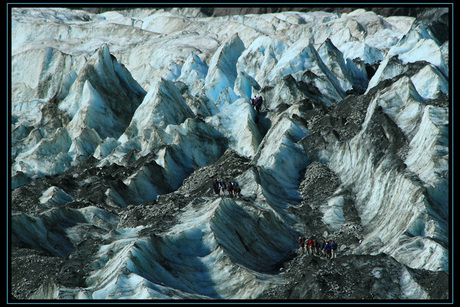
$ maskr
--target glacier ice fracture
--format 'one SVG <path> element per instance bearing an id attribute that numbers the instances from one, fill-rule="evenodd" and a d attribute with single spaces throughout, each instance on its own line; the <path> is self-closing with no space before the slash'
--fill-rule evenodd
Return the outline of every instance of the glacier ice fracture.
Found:
<path id="1" fill-rule="evenodd" d="M 449 297 L 449 142 L 450 21 L 448 7 L 428 7 L 416 17 L 391 15 L 391 8 L 355 9 L 338 12 L 287 12 L 210 17 L 198 8 L 135 8 L 97 13 L 78 9 L 12 7 L 11 12 L 11 193 L 9 233 L 11 297 L 18 299 L 360 299 L 445 299 Z"/>

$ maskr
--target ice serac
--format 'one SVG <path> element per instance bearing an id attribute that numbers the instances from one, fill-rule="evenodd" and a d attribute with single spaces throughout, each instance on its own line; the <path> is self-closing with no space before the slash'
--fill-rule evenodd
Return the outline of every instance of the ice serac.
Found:
<path id="1" fill-rule="evenodd" d="M 345 92 L 354 89 L 352 88 L 358 86 L 362 89 L 367 88 L 367 81 L 365 76 L 363 72 L 355 65 L 353 61 L 345 61 L 344 56 L 340 50 L 335 47 L 329 38 L 318 48 L 318 53 L 325 64 L 336 78 L 340 84 L 341 90 Z"/>
<path id="2" fill-rule="evenodd" d="M 188 91 L 191 96 L 195 96 L 201 93 L 204 83 L 206 77 L 208 72 L 208 65 L 203 62 L 197 54 L 193 53 L 187 59 L 182 67 L 180 76 L 178 77 L 178 81 L 183 81 L 188 87 Z"/>
<path id="3" fill-rule="evenodd" d="M 249 299 L 354 300 L 447 299 L 450 291 L 449 167 L 450 163 L 449 98 L 449 20 L 446 8 L 428 8 L 414 17 L 379 15 L 380 10 L 287 12 L 210 17 L 198 8 L 142 8 L 92 13 L 74 8 L 12 8 L 12 117 L 11 124 L 13 189 L 11 193 L 11 295 L 19 299 Z M 301 252 L 296 240 L 301 236 L 322 240 L 335 239 L 339 247 L 336 260 Z M 241 194 L 233 197 L 226 188 L 217 193 L 213 189 L 214 180 L 239 183 Z M 260 110 L 254 109 L 249 98 L 262 95 L 264 102 Z"/>
<path id="4" fill-rule="evenodd" d="M 129 125 L 124 133 L 118 141 L 124 143 L 139 136 L 142 140 L 150 140 L 152 131 L 157 129 L 164 130 L 169 124 L 178 125 L 184 122 L 187 118 L 195 116 L 189 107 L 172 81 L 160 78 L 151 88 L 134 114 Z"/>
<path id="5" fill-rule="evenodd" d="M 50 207 L 54 207 L 56 206 L 63 205 L 71 201 L 73 201 L 73 198 L 60 188 L 53 186 L 46 190 L 40 198 L 40 203 Z"/>
<path id="6" fill-rule="evenodd" d="M 298 81 L 302 81 L 313 84 L 316 87 L 324 94 L 325 102 L 329 103 L 341 100 L 344 96 L 344 92 L 337 78 L 324 63 L 317 51 L 314 47 L 309 38 L 304 38 L 297 41 L 288 48 L 283 54 L 267 79 L 274 85 L 278 82 L 285 76 L 290 74 Z"/>
<path id="7" fill-rule="evenodd" d="M 238 71 L 244 72 L 250 76 L 262 86 L 268 85 L 267 78 L 277 63 L 283 53 L 288 45 L 276 37 L 264 36 L 260 36 L 253 41 L 243 52 L 239 58 L 237 64 Z"/>
<path id="8" fill-rule="evenodd" d="M 24 103 L 34 99 L 40 99 L 49 100 L 55 96 L 64 95 L 72 83 L 76 76 L 74 67 L 81 60 L 52 47 L 40 49 L 29 49 L 12 55 L 12 96 L 16 101 Z"/>
<path id="9" fill-rule="evenodd" d="M 218 131 L 228 139 L 228 146 L 240 154 L 247 157 L 253 157 L 257 150 L 262 139 L 261 134 L 254 120 L 255 116 L 255 110 L 251 107 L 247 101 L 247 98 L 240 98 L 233 103 L 227 106 L 224 110 L 213 116 L 206 119 L 206 122 L 213 126 Z"/>
<path id="10" fill-rule="evenodd" d="M 305 168 L 308 163 L 308 158 L 303 153 L 303 149 L 301 145 L 297 144 L 300 140 L 309 134 L 309 131 L 301 121 L 299 117 L 299 111 L 298 106 L 293 105 L 280 116 L 261 143 L 257 152 L 254 158 L 254 163 L 259 166 L 274 173 L 273 176 L 279 180 L 281 186 L 289 188 L 296 187 L 299 183 L 299 171 Z M 289 195 L 285 197 L 289 200 Z"/>
<path id="11" fill-rule="evenodd" d="M 59 105 L 60 110 L 66 111 L 72 119 L 80 108 L 84 107 L 82 96 L 84 88 L 87 82 L 91 84 L 93 91 L 97 92 L 104 99 L 102 101 L 111 112 L 109 116 L 113 113 L 119 122 L 119 128 L 112 132 L 111 136 L 119 137 L 124 129 L 129 123 L 131 117 L 145 95 L 145 91 L 140 86 L 132 77 L 129 72 L 123 65 L 118 62 L 114 56 L 110 54 L 109 47 L 104 43 L 94 54 L 89 60 L 78 76 L 71 88 L 69 94 Z"/>
<path id="12" fill-rule="evenodd" d="M 425 19 L 422 15 L 419 19 L 415 20 L 408 32 L 391 48 L 379 66 L 377 71 L 369 83 L 368 91 L 373 87 L 383 80 L 392 78 L 401 73 L 405 65 L 394 65 L 395 58 L 404 63 L 413 63 L 419 61 L 425 61 L 437 67 L 444 76 L 448 76 L 448 69 L 444 60 L 442 49 L 442 43 L 444 43 L 444 39 L 438 40 L 434 33 L 426 28 L 430 22 Z M 447 25 L 444 20 L 447 14 L 447 9 L 440 8 L 436 10 L 427 10 L 426 14 L 435 16 L 438 21 L 438 31 L 441 28 L 447 31 Z M 439 36 L 439 32 L 435 33 Z"/>
<path id="13" fill-rule="evenodd" d="M 237 33 L 236 33 L 221 45 L 216 51 L 209 63 L 208 73 L 205 80 L 206 94 L 209 99 L 216 101 L 219 95 L 224 89 L 229 88 L 232 92 L 234 87 L 237 76 L 237 71 L 236 66 L 238 59 L 245 48 L 244 44 Z"/>
<path id="14" fill-rule="evenodd" d="M 43 104 L 40 121 L 35 121 L 33 130 L 41 133 L 27 135 L 21 143 L 25 145 L 18 154 L 22 157 L 20 164 L 16 163 L 14 169 L 26 174 L 31 177 L 44 174 L 53 174 L 61 172 L 71 166 L 79 163 L 92 155 L 100 143 L 107 138 L 118 138 L 128 126 L 131 117 L 146 93 L 131 76 L 128 70 L 111 55 L 107 45 L 102 45 L 80 70 L 78 75 L 67 90 L 67 95 L 63 98 L 64 92 L 60 92 Z M 39 152 L 47 157 L 51 164 L 38 162 L 40 158 L 33 154 Z M 27 143 L 32 135 L 41 140 Z M 20 108 L 18 115 L 26 108 Z"/>
<path id="15" fill-rule="evenodd" d="M 328 166 L 340 177 L 343 186 L 350 188 L 355 195 L 355 206 L 366 234 L 361 243 L 355 250 L 355 254 L 377 254 L 382 252 L 393 256 L 400 262 L 413 268 L 440 271 L 448 271 L 447 250 L 443 242 L 447 240 L 445 217 L 447 213 L 447 199 L 437 199 L 441 194 L 447 196 L 445 188 L 447 183 L 446 166 L 447 144 L 445 140 L 447 133 L 446 109 L 424 104 L 408 77 L 400 76 L 399 80 L 386 88 L 381 85 L 378 91 L 373 93 L 374 97 L 368 97 L 370 101 L 362 118 L 361 129 L 357 129 L 353 137 L 344 140 L 342 134 L 330 131 L 330 137 L 325 138 L 329 149 L 321 150 L 315 140 L 318 135 L 314 132 L 311 139 L 306 138 L 305 146 L 315 156 L 328 161 Z M 424 130 L 431 126 L 435 135 L 427 142 L 422 143 L 417 134 Z M 423 167 L 427 159 L 436 164 L 440 169 Z M 333 124 L 332 130 L 341 125 Z M 309 148 L 313 143 L 316 149 Z M 340 116 L 338 112 L 333 116 Z M 427 171 L 424 175 L 422 170 Z M 338 105 L 344 104 L 346 100 Z M 436 193 L 441 190 L 445 192 Z"/>
<path id="16" fill-rule="evenodd" d="M 185 178 L 189 176 L 195 168 L 203 167 L 209 164 L 218 158 L 222 153 L 227 145 L 227 140 L 221 133 L 212 127 L 208 126 L 202 119 L 188 119 L 182 124 L 176 127 L 169 128 L 167 132 L 174 137 L 172 144 L 157 151 L 157 155 L 156 162 L 165 169 L 167 180 L 171 186 L 175 189 L 179 188 Z"/>

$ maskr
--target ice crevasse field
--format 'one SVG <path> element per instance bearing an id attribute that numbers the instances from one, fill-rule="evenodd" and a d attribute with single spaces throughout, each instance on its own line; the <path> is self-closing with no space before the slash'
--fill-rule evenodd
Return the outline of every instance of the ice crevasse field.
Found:
<path id="1" fill-rule="evenodd" d="M 218 299 L 311 298 L 314 285 L 326 286 L 328 298 L 430 299 L 446 297 L 449 266 L 449 38 L 438 29 L 448 29 L 448 8 L 429 8 L 417 17 L 385 16 L 359 8 L 348 13 L 321 12 L 290 12 L 209 17 L 196 8 L 153 9 L 141 8 L 95 13 L 69 8 L 11 8 L 11 211 L 10 227 L 12 294 L 15 298 L 126 299 Z M 366 275 L 367 284 L 348 289 L 344 280 L 322 282 L 317 274 L 297 291 L 288 291 L 297 275 L 288 269 L 297 261 L 311 261 L 311 266 L 326 267 L 328 259 L 300 254 L 296 240 L 300 236 L 338 239 L 339 249 L 333 273 L 340 275 L 359 263 L 373 272 Z M 217 196 L 211 190 L 213 179 L 237 180 L 241 188 L 241 197 Z M 44 278 L 27 277 L 31 257 L 40 263 L 36 268 Z M 261 95 L 264 100 L 260 114 L 251 106 L 250 99 Z M 438 280 L 438 289 L 431 283 L 426 280 Z"/>

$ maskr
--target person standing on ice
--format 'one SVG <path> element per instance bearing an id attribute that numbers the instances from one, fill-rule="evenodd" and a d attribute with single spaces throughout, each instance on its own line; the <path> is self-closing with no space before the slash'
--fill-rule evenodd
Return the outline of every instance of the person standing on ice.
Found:
<path id="1" fill-rule="evenodd" d="M 331 258 L 331 243 L 332 243 L 330 239 L 325 245 L 324 248 L 325 255 L 327 258 Z"/>
<path id="2" fill-rule="evenodd" d="M 251 105 L 256 111 L 257 109 L 257 105 L 258 99 L 255 95 L 255 97 L 250 99 L 251 101 Z"/>
<path id="3" fill-rule="evenodd" d="M 306 239 L 305 238 L 299 237 L 298 242 L 300 245 L 300 250 L 303 255 L 304 252 L 305 243 Z"/>
<path id="4" fill-rule="evenodd" d="M 229 190 L 229 194 L 230 192 L 231 197 L 237 197 L 235 196 L 241 197 L 241 190 L 238 184 L 235 180 L 233 180 L 230 185 Z"/>
<path id="5" fill-rule="evenodd" d="M 219 193 L 219 183 L 216 177 L 213 182 L 213 188 L 214 194 L 218 195 Z"/>
<path id="6" fill-rule="evenodd" d="M 311 238 L 308 242 L 307 247 L 307 253 L 309 254 L 313 254 L 313 248 L 314 242 L 313 240 L 315 239 Z"/>
<path id="7" fill-rule="evenodd" d="M 337 243 L 333 240 L 332 239 L 331 248 L 331 258 L 336 258 L 337 254 Z"/>
<path id="8" fill-rule="evenodd" d="M 227 187 L 228 194 L 232 199 L 234 196 L 233 192 L 233 188 L 231 184 Z"/>
<path id="9" fill-rule="evenodd" d="M 313 241 L 314 246 L 313 247 L 313 248 L 315 252 L 316 256 L 320 256 L 320 245 L 319 240 L 318 242 L 315 238 Z"/>
<path id="10" fill-rule="evenodd" d="M 226 185 L 224 180 L 222 179 L 220 180 L 219 181 L 220 195 L 225 196 Z"/>
<path id="11" fill-rule="evenodd" d="M 325 245 L 326 245 L 326 241 L 324 240 L 322 240 L 322 242 L 320 246 L 320 247 L 322 254 L 323 257 L 326 256 Z"/>
<path id="12" fill-rule="evenodd" d="M 262 96 L 259 96 L 256 100 L 256 109 L 259 114 L 262 106 L 263 100 Z"/>

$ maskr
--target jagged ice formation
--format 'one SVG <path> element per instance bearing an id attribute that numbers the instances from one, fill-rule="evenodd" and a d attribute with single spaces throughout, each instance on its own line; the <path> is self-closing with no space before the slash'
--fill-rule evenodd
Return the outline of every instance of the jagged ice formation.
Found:
<path id="1" fill-rule="evenodd" d="M 197 9 L 135 9 L 97 14 L 63 8 L 16 8 L 11 9 L 11 178 L 10 229 L 11 295 L 18 299 L 152 299 L 446 299 L 449 295 L 449 95 L 449 9 L 433 8 L 425 10 L 418 18 L 399 16 L 383 17 L 360 8 L 349 13 L 297 12 L 207 17 Z M 338 258 L 333 260 L 299 253 L 296 240 L 300 236 L 334 239 L 339 243 Z M 236 180 L 241 187 L 241 197 L 216 196 L 211 189 L 213 179 Z M 262 112 L 257 113 L 248 100 L 256 95 L 264 98 Z"/>

